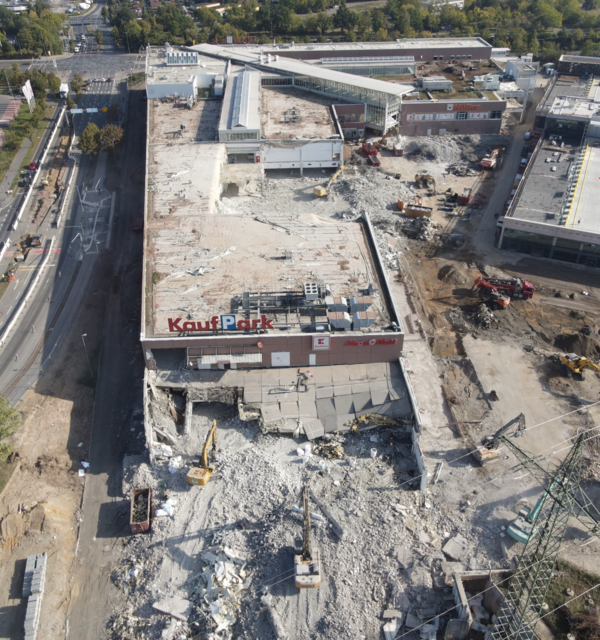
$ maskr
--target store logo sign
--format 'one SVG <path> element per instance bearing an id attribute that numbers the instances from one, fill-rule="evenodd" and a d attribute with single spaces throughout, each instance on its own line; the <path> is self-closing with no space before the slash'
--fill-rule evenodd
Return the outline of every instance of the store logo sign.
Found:
<path id="1" fill-rule="evenodd" d="M 224 331 L 244 331 L 262 329 L 274 329 L 273 323 L 275 318 L 268 318 L 264 315 L 260 315 L 260 319 L 248 320 L 245 319 L 237 320 L 235 314 L 224 314 L 220 316 L 220 328 Z M 203 322 L 189 321 L 182 322 L 183 318 L 180 317 L 175 319 L 168 318 L 168 322 L 169 332 L 181 333 L 184 332 L 206 332 L 211 331 L 216 332 L 219 328 L 219 316 L 213 316 L 211 319 Z"/>
<path id="2" fill-rule="evenodd" d="M 312 341 L 312 351 L 321 350 L 330 350 L 330 336 L 313 336 Z"/>
<path id="3" fill-rule="evenodd" d="M 397 343 L 397 339 L 381 339 L 359 340 L 355 340 L 351 339 L 346 342 L 343 346 L 373 346 L 388 345 L 392 345 Z"/>

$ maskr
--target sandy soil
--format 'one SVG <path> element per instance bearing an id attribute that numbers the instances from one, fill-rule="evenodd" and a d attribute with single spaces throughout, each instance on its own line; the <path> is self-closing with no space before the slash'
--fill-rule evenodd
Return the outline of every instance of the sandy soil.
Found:
<path id="1" fill-rule="evenodd" d="M 94 365 L 101 338 L 104 299 L 100 269 L 96 267 L 81 308 L 74 321 L 69 339 L 62 346 L 52 364 L 33 389 L 29 390 L 17 407 L 22 416 L 22 425 L 15 438 L 14 448 L 19 454 L 17 467 L 0 498 L 2 542 L 0 549 L 0 601 L 3 605 L 0 621 L 0 638 L 22 638 L 26 601 L 21 598 L 25 560 L 28 555 L 45 551 L 49 554 L 40 626 L 44 638 L 64 637 L 74 553 L 78 534 L 78 513 L 81 501 L 84 479 L 79 477 L 80 461 L 86 460 L 93 409 L 93 389 L 89 386 L 90 380 L 80 338 L 82 331 L 88 334 L 88 347 Z"/>

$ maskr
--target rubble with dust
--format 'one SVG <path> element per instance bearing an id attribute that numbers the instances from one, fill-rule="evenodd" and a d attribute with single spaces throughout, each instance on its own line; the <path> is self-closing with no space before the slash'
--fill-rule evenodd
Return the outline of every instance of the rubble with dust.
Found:
<path id="1" fill-rule="evenodd" d="M 475 324 L 479 327 L 484 329 L 488 329 L 492 327 L 493 323 L 497 321 L 493 312 L 489 308 L 486 303 L 481 303 L 477 305 L 477 306 L 473 315 L 473 320 Z"/>

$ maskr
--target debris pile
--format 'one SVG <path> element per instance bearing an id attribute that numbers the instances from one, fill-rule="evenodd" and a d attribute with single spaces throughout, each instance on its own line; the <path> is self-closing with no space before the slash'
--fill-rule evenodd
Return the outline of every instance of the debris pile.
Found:
<path id="1" fill-rule="evenodd" d="M 429 241 L 434 238 L 436 229 L 441 225 L 430 218 L 423 217 L 421 218 L 403 218 L 399 226 L 402 233 L 408 237 L 422 241 Z"/>
<path id="2" fill-rule="evenodd" d="M 147 519 L 148 511 L 148 494 L 144 493 L 138 493 L 135 497 L 133 505 L 133 510 L 132 514 L 133 522 L 142 522 Z"/>
<path id="3" fill-rule="evenodd" d="M 343 459 L 345 455 L 344 449 L 340 441 L 326 441 L 323 440 L 315 445 L 314 446 L 314 453 L 330 460 L 339 459 Z M 341 440 L 342 438 L 338 436 L 338 439 Z"/>
<path id="4" fill-rule="evenodd" d="M 110 640 L 122 640 L 126 638 L 148 638 L 147 632 L 151 626 L 151 622 L 146 618 L 136 616 L 133 612 L 133 607 L 128 607 L 127 609 L 114 614 L 109 619 L 107 625 Z"/>
<path id="5" fill-rule="evenodd" d="M 452 164 L 447 167 L 447 172 L 460 177 L 472 177 L 477 176 L 478 172 L 474 169 L 470 168 L 466 163 L 462 162 L 458 162 Z"/>
<path id="6" fill-rule="evenodd" d="M 473 315 L 473 320 L 476 325 L 481 328 L 488 329 L 492 326 L 492 323 L 496 321 L 495 315 L 488 307 L 485 303 L 481 303 L 477 305 L 477 306 Z"/>

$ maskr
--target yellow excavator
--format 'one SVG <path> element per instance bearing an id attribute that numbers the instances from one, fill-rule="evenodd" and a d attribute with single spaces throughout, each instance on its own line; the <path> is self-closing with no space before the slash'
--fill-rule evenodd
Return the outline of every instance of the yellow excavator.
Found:
<path id="1" fill-rule="evenodd" d="M 516 430 L 512 437 L 518 437 L 522 435 L 526 428 L 525 417 L 522 413 L 502 427 L 494 434 L 484 436 L 480 444 L 471 444 L 471 454 L 482 466 L 489 462 L 496 460 L 500 458 L 501 444 L 501 437 L 511 428 L 516 425 Z"/>
<path id="2" fill-rule="evenodd" d="M 384 142 L 385 142 L 387 138 L 393 135 L 398 136 L 398 128 L 391 128 L 379 141 L 375 141 L 374 140 L 373 145 L 376 149 L 380 149 L 384 146 Z"/>
<path id="3" fill-rule="evenodd" d="M 311 544 L 310 535 L 311 523 L 309 505 L 309 488 L 306 483 L 303 490 L 303 539 L 302 548 L 295 551 L 294 559 L 295 586 L 300 589 L 309 588 L 318 588 L 321 584 L 321 572 L 320 555 L 319 550 L 314 548 Z"/>
<path id="4" fill-rule="evenodd" d="M 585 380 L 585 370 L 588 368 L 600 372 L 600 366 L 587 358 L 588 357 L 580 356 L 574 353 L 566 354 L 561 357 L 561 362 L 565 367 L 567 377 L 573 377 L 573 373 L 581 380 Z"/>
<path id="5" fill-rule="evenodd" d="M 200 467 L 191 467 L 186 476 L 187 480 L 190 485 L 206 485 L 215 469 L 215 466 L 209 464 L 209 451 L 212 442 L 212 453 L 216 452 L 217 442 L 217 437 L 216 432 L 217 424 L 216 420 L 214 420 L 204 445 L 200 461 Z"/>
<path id="6" fill-rule="evenodd" d="M 327 183 L 325 187 L 319 186 L 313 188 L 313 194 L 317 197 L 323 197 L 328 195 L 328 191 L 331 185 L 347 167 L 342 165 L 332 176 Z"/>
<path id="7" fill-rule="evenodd" d="M 428 188 L 432 189 L 434 195 L 437 194 L 436 185 L 436 181 L 434 177 L 428 174 L 415 174 L 415 182 L 419 188 Z"/>

